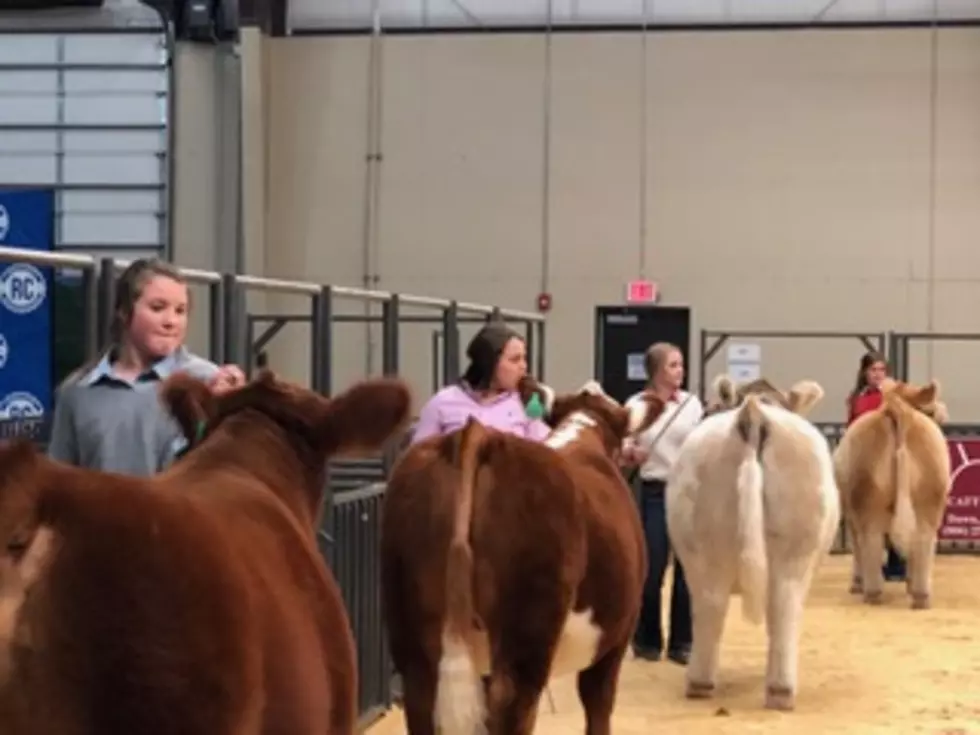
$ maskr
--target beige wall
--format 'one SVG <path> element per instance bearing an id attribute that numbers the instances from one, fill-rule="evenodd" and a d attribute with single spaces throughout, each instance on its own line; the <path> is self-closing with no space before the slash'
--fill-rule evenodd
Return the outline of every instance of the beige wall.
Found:
<path id="1" fill-rule="evenodd" d="M 924 30 L 660 34 L 648 38 L 646 127 L 641 131 L 641 39 L 635 34 L 558 35 L 553 38 L 548 273 L 542 272 L 545 41 L 540 35 L 504 35 L 389 37 L 383 41 L 382 150 L 377 246 L 366 261 L 381 288 L 531 308 L 540 289 L 555 294 L 548 339 L 548 376 L 558 387 L 578 384 L 592 372 L 593 306 L 621 300 L 625 281 L 637 275 L 642 252 L 668 303 L 692 305 L 696 329 L 975 331 L 980 304 L 980 54 L 980 30 L 950 29 L 940 32 L 936 133 L 934 239 L 930 234 L 930 31 Z M 264 41 L 266 273 L 359 286 L 365 279 L 365 196 L 369 39 L 324 37 Z M 761 340 L 765 373 L 782 384 L 806 376 L 822 381 L 829 393 L 816 418 L 838 419 L 861 349 L 856 340 L 814 341 Z M 939 344 L 931 352 L 931 372 L 944 381 L 954 420 L 980 419 L 980 395 L 973 378 L 980 361 L 980 346 Z M 402 359 L 406 374 L 427 394 L 431 326 L 404 329 Z M 364 371 L 364 331 L 344 324 L 334 360 L 340 385 Z M 308 358 L 300 329 L 273 357 L 276 365 L 304 378 Z M 640 244 L 640 135 L 647 148 L 646 239 Z M 913 350 L 913 379 L 929 375 L 929 353 Z M 724 368 L 722 356 L 709 364 L 709 376 Z"/>

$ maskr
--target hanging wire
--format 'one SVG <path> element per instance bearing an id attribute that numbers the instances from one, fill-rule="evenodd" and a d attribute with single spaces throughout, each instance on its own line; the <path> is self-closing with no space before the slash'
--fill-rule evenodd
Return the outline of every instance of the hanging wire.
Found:
<path id="1" fill-rule="evenodd" d="M 540 293 L 548 293 L 550 280 L 551 220 L 551 202 L 550 193 L 551 189 L 552 103 L 552 38 L 554 6 L 552 0 L 547 0 L 547 13 L 544 52 L 545 50 L 542 110 L 543 117 L 542 148 L 542 184 L 541 247 L 541 272 Z"/>
<path id="2" fill-rule="evenodd" d="M 648 63 L 647 55 L 648 35 L 648 17 L 651 9 L 654 5 L 654 0 L 643 0 L 641 30 L 639 124 L 639 164 L 638 171 L 639 181 L 638 190 L 639 202 L 638 243 L 638 263 L 639 277 L 644 280 L 647 276 L 647 258 L 646 254 L 647 226 L 648 151 L 647 111 Z"/>
<path id="3" fill-rule="evenodd" d="M 930 103 L 929 126 L 928 221 L 927 316 L 926 332 L 932 332 L 935 328 L 935 282 L 937 207 L 937 162 L 938 144 L 937 139 L 938 117 L 939 53 L 939 29 L 938 0 L 932 0 L 932 18 L 930 32 L 930 72 L 929 93 Z M 927 344 L 927 375 L 933 375 L 934 341 L 930 340 Z"/>

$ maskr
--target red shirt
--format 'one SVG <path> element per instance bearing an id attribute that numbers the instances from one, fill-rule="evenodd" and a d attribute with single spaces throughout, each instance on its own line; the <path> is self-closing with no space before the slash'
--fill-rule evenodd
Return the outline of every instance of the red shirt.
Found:
<path id="1" fill-rule="evenodd" d="M 849 400 L 848 405 L 848 426 L 856 419 L 863 414 L 876 409 L 881 405 L 883 397 L 881 391 L 876 388 L 867 388 Z"/>

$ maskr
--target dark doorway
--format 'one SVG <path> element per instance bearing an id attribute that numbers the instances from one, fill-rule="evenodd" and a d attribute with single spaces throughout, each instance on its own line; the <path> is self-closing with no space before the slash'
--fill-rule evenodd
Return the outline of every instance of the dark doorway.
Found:
<path id="1" fill-rule="evenodd" d="M 683 389 L 689 389 L 691 311 L 689 307 L 671 306 L 597 306 L 595 333 L 595 376 L 609 394 L 621 402 L 644 387 L 646 377 L 643 358 L 647 348 L 655 342 L 664 341 L 676 344 L 682 351 L 687 369 Z"/>

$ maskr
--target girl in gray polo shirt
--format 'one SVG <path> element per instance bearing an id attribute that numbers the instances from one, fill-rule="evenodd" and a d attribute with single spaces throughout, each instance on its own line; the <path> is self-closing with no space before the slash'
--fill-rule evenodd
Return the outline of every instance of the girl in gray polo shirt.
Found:
<path id="1" fill-rule="evenodd" d="M 158 383 L 179 370 L 210 382 L 216 389 L 230 386 L 244 380 L 240 369 L 233 365 L 220 367 L 184 348 L 190 302 L 188 286 L 177 268 L 157 259 L 141 259 L 132 263 L 120 276 L 117 283 L 111 348 L 99 359 L 73 372 L 58 389 L 48 454 L 55 459 L 83 467 L 142 476 L 153 475 L 168 465 L 182 442 L 181 431 L 158 399 Z"/>

